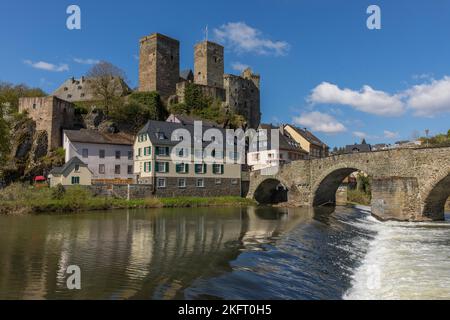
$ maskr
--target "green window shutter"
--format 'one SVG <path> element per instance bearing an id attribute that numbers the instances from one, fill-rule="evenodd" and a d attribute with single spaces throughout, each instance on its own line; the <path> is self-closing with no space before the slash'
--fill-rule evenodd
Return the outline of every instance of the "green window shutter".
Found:
<path id="1" fill-rule="evenodd" d="M 221 169 L 220 173 L 223 174 L 224 174 L 224 165 L 222 165 L 224 164 L 220 165 L 220 171 Z"/>
<path id="2" fill-rule="evenodd" d="M 169 155 L 169 147 L 166 147 L 166 151 L 165 154 L 168 155 Z"/>
<path id="3" fill-rule="evenodd" d="M 189 171 L 189 164 L 185 164 L 185 172 L 188 173 Z"/>
<path id="4" fill-rule="evenodd" d="M 148 169 L 150 173 L 152 170 L 152 162 L 148 162 Z"/>
<path id="5" fill-rule="evenodd" d="M 141 148 L 138 148 L 138 156 L 141 156 Z"/>
<path id="6" fill-rule="evenodd" d="M 155 147 L 155 151 L 156 155 L 159 155 L 159 147 L 157 147 L 159 146 Z"/>
<path id="7" fill-rule="evenodd" d="M 206 162 L 203 166 L 203 173 L 205 173 L 206 175 L 207 171 L 207 165 Z"/>
<path id="8" fill-rule="evenodd" d="M 147 149 L 148 148 L 144 147 L 144 156 L 148 155 L 147 154 Z"/>
<path id="9" fill-rule="evenodd" d="M 180 169 L 180 164 L 176 164 L 176 173 L 179 173 L 181 168 Z"/>
<path id="10" fill-rule="evenodd" d="M 148 155 L 151 155 L 151 146 L 149 146 L 148 149 Z"/>
<path id="11" fill-rule="evenodd" d="M 165 172 L 169 172 L 169 163 L 167 162 L 165 162 Z"/>

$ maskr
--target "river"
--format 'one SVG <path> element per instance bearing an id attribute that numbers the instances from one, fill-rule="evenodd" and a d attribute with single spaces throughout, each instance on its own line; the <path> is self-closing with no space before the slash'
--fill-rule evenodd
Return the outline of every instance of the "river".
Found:
<path id="1" fill-rule="evenodd" d="M 450 223 L 444 222 L 418 224 L 395 222 L 382 223 L 372 218 L 366 207 L 342 207 L 330 212 L 301 208 L 273 208 L 269 207 L 123 210 L 62 215 L 15 216 L 0 216 L 0 299 L 450 299 Z M 66 283 L 68 275 L 66 271 L 69 265 L 78 265 L 81 271 L 81 290 L 69 290 Z"/>

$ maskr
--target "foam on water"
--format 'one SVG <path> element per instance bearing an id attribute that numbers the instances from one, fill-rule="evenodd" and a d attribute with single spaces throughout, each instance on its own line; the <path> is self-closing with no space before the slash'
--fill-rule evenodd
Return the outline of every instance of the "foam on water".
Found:
<path id="1" fill-rule="evenodd" d="M 354 270 L 352 277 L 352 286 L 344 295 L 343 299 L 450 299 L 450 222 L 422 223 L 392 222 L 381 223 L 368 215 L 363 223 L 359 221 L 355 222 L 355 228 L 376 230 L 376 234 L 369 242 L 369 247 L 359 267 Z M 362 247 L 368 243 L 361 243 Z"/>

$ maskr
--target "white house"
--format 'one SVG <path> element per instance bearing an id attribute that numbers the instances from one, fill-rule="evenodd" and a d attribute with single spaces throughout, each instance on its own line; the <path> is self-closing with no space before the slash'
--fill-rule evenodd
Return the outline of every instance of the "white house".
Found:
<path id="1" fill-rule="evenodd" d="M 61 167 L 56 167 L 51 170 L 48 177 L 50 183 L 50 187 L 55 187 L 59 184 L 64 186 L 77 185 L 91 185 L 92 173 L 89 169 L 86 164 L 76 157 L 72 158 Z"/>
<path id="2" fill-rule="evenodd" d="M 305 159 L 307 156 L 307 152 L 301 148 L 300 144 L 291 138 L 283 129 L 283 127 L 278 128 L 268 124 L 261 124 L 258 129 L 258 139 L 252 142 L 250 153 L 249 151 L 247 155 L 247 163 L 251 168 L 252 171 L 261 170 L 286 164 L 296 160 Z M 272 129 L 274 133 L 278 135 L 278 146 L 272 146 Z"/>
<path id="3" fill-rule="evenodd" d="M 113 134 L 100 132 L 96 130 L 91 130 L 83 129 L 81 130 L 64 130 L 63 141 L 63 146 L 65 150 L 65 161 L 67 162 L 72 158 L 77 157 L 83 162 L 87 164 L 89 169 L 92 173 L 92 183 L 133 183 L 133 169 L 133 144 L 134 140 L 132 136 L 122 133 L 117 133 Z"/>

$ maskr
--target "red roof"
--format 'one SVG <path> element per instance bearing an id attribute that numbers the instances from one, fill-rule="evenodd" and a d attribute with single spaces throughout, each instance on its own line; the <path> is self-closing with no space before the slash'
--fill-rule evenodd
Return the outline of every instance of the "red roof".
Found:
<path id="1" fill-rule="evenodd" d="M 34 181 L 44 181 L 47 179 L 43 176 L 36 176 L 34 179 Z"/>

